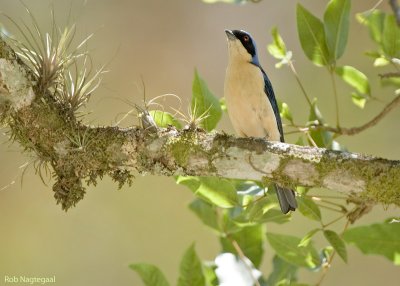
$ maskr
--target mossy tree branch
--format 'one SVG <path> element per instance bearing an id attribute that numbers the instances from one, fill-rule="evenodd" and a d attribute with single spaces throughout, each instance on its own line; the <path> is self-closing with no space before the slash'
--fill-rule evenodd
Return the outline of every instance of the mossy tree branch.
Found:
<path id="1" fill-rule="evenodd" d="M 30 71 L 5 42 L 0 39 L 0 121 L 10 129 L 11 139 L 19 143 L 26 151 L 35 153 L 42 167 L 51 167 L 55 182 L 53 188 L 57 202 L 66 210 L 83 198 L 85 191 L 84 182 L 95 184 L 97 179 L 109 174 L 121 186 L 125 183 L 130 183 L 133 177 L 133 172 L 148 173 L 166 176 L 178 175 L 205 176 L 217 176 L 229 178 L 257 180 L 269 179 L 286 186 L 294 186 L 321 187 L 349 194 L 375 202 L 400 205 L 400 162 L 345 152 L 340 152 L 281 143 L 273 143 L 262 139 L 250 138 L 237 138 L 223 134 L 207 133 L 200 130 L 185 130 L 179 131 L 173 128 L 163 129 L 153 132 L 139 128 L 97 127 L 87 126 L 78 121 L 71 110 L 56 99 L 50 91 L 40 89 L 35 83 Z"/>

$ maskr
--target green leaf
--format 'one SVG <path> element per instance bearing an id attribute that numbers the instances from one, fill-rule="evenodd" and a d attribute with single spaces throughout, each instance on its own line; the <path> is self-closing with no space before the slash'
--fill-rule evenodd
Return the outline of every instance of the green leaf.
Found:
<path id="1" fill-rule="evenodd" d="M 280 116 L 285 119 L 286 119 L 290 122 L 293 123 L 293 117 L 288 105 L 284 102 L 279 102 L 278 104 L 279 106 Z"/>
<path id="2" fill-rule="evenodd" d="M 322 129 L 318 130 L 312 130 L 310 133 L 311 137 L 317 146 L 320 147 L 330 148 L 330 147 L 332 143 L 332 133 Z M 317 100 L 315 97 L 310 108 L 309 120 L 309 124 L 314 124 L 316 123 L 322 125 L 324 124 L 324 119 L 317 105 Z"/>
<path id="3" fill-rule="evenodd" d="M 216 205 L 223 208 L 229 208 L 238 205 L 238 198 L 236 190 L 233 184 L 227 179 L 220 178 L 214 177 L 187 177 L 179 176 L 176 181 L 178 184 L 182 184 L 188 186 L 195 194 L 204 199 L 212 204 Z"/>
<path id="4" fill-rule="evenodd" d="M 391 62 L 387 59 L 383 57 L 378 57 L 380 58 L 376 58 L 373 64 L 376 67 L 381 67 L 389 65 Z"/>
<path id="5" fill-rule="evenodd" d="M 365 55 L 371 58 L 376 59 L 381 57 L 382 55 L 381 53 L 377 51 L 370 50 L 363 53 L 365 54 Z"/>
<path id="6" fill-rule="evenodd" d="M 324 26 L 326 37 L 326 41 L 331 58 L 335 60 L 339 59 L 343 54 L 345 50 L 347 42 L 348 37 L 350 8 L 351 4 L 350 0 L 331 0 L 328 5 L 324 15 Z"/>
<path id="7" fill-rule="evenodd" d="M 251 221 L 255 220 L 259 218 L 266 212 L 269 210 L 274 208 L 277 204 L 273 199 L 271 196 L 267 196 L 265 194 L 262 198 L 252 197 L 256 199 L 255 200 L 247 203 L 246 212 L 248 216 Z M 263 192 L 265 191 L 261 188 L 257 188 L 256 186 L 255 190 L 257 191 L 261 190 Z"/>
<path id="8" fill-rule="evenodd" d="M 321 262 L 318 254 L 316 250 L 311 243 L 304 247 L 298 247 L 301 239 L 293 236 L 287 235 L 277 234 L 271 233 L 267 233 L 267 238 L 272 248 L 276 251 L 277 255 L 287 262 L 300 267 L 304 267 L 313 269 L 319 266 Z"/>
<path id="9" fill-rule="evenodd" d="M 223 230 L 223 235 L 228 236 L 235 233 L 240 231 L 246 226 L 245 224 L 237 223 L 237 221 L 232 219 L 233 215 L 234 217 L 238 209 L 240 210 L 240 208 L 233 208 L 234 209 L 223 209 L 222 212 L 222 217 L 220 225 L 221 225 L 221 230 Z"/>
<path id="10" fill-rule="evenodd" d="M 298 245 L 300 247 L 305 247 L 310 243 L 312 238 L 315 234 L 321 230 L 322 229 L 315 228 L 317 229 L 314 229 L 310 231 L 303 237 Z"/>
<path id="11" fill-rule="evenodd" d="M 306 55 L 315 65 L 320 66 L 324 66 L 328 65 L 329 61 L 329 54 L 327 46 L 325 42 L 325 35 L 324 26 L 321 20 L 313 15 L 305 8 L 301 4 L 297 4 L 297 27 L 301 45 L 303 50 Z"/>
<path id="12" fill-rule="evenodd" d="M 230 252 L 236 254 L 238 253 L 232 244 L 232 241 L 236 241 L 236 242 L 240 247 L 246 257 L 250 259 L 257 269 L 260 265 L 264 251 L 263 247 L 264 233 L 264 227 L 258 223 L 257 225 L 244 227 L 239 231 L 234 233 L 229 236 L 229 239 L 225 237 L 221 237 L 220 240 L 223 249 L 222 252 Z"/>
<path id="13" fill-rule="evenodd" d="M 367 101 L 366 97 L 363 96 L 355 92 L 354 92 L 352 93 L 351 94 L 352 98 L 352 102 L 358 107 L 362 109 L 364 108 Z"/>
<path id="14" fill-rule="evenodd" d="M 267 280 L 266 284 L 269 285 L 293 285 L 292 283 L 297 281 L 297 273 L 298 267 L 285 261 L 278 256 L 275 255 L 273 259 L 273 269 Z"/>
<path id="15" fill-rule="evenodd" d="M 361 94 L 369 95 L 371 94 L 370 87 L 368 79 L 365 75 L 365 74 L 355 68 L 351 66 L 344 66 L 340 67 L 336 67 L 335 71 L 338 76 L 340 77 L 347 83 L 354 88 Z"/>
<path id="16" fill-rule="evenodd" d="M 384 24 L 382 39 L 382 46 L 383 50 L 386 54 L 388 56 L 391 58 L 399 58 L 400 56 L 400 29 L 397 25 L 397 23 L 394 15 L 386 15 L 385 19 Z"/>
<path id="17" fill-rule="evenodd" d="M 267 49 L 270 54 L 277 59 L 281 60 L 285 58 L 287 54 L 286 46 L 278 31 L 277 27 L 273 27 L 272 31 L 271 32 L 273 38 L 273 42 L 267 46 Z"/>
<path id="18" fill-rule="evenodd" d="M 218 279 L 216 275 L 215 270 L 216 266 L 214 265 L 203 264 L 203 272 L 205 277 L 206 283 L 205 285 L 208 286 L 218 286 Z"/>
<path id="19" fill-rule="evenodd" d="M 137 263 L 139 264 L 133 264 L 129 265 L 130 268 L 135 271 L 139 274 L 143 282 L 146 286 L 169 286 L 169 284 L 164 275 L 156 266 L 149 264 L 141 263 Z"/>
<path id="20" fill-rule="evenodd" d="M 176 183 L 179 184 L 186 186 L 192 191 L 195 192 L 199 187 L 201 183 L 200 182 L 200 177 L 188 176 L 177 176 L 175 179 Z"/>
<path id="21" fill-rule="evenodd" d="M 245 211 L 241 213 L 245 216 L 246 220 L 247 218 L 250 222 L 254 222 L 257 221 L 262 217 L 264 213 L 271 209 L 276 205 L 273 201 L 269 200 L 271 199 L 267 196 L 262 197 L 262 198 L 249 203 Z"/>
<path id="22" fill-rule="evenodd" d="M 162 111 L 158 110 L 152 110 L 148 112 L 150 113 L 150 114 L 153 118 L 157 126 L 164 128 L 168 127 L 170 125 L 174 126 L 178 129 L 181 129 L 182 127 L 181 123 L 176 119 L 173 116 L 173 115 L 167 112 Z"/>
<path id="23" fill-rule="evenodd" d="M 368 26 L 370 35 L 373 40 L 377 43 L 380 44 L 381 42 L 384 24 L 385 19 L 385 15 L 382 11 L 375 9 L 374 10 L 359 14 L 356 15 L 357 20 L 362 24 Z"/>
<path id="24" fill-rule="evenodd" d="M 223 98 L 220 98 L 219 102 L 220 104 L 221 110 L 225 112 L 227 111 L 226 102 L 226 101 L 225 97 L 221 97 Z"/>
<path id="25" fill-rule="evenodd" d="M 200 187 L 196 190 L 196 194 L 206 199 L 212 203 L 220 207 L 225 208 L 229 208 L 238 205 L 238 198 L 236 190 L 233 185 L 229 180 L 220 178 L 212 177 L 200 177 Z"/>
<path id="26" fill-rule="evenodd" d="M 327 246 L 320 250 L 320 256 L 321 256 L 323 261 L 325 262 L 329 261 L 334 252 L 334 250 L 332 246 Z"/>
<path id="27" fill-rule="evenodd" d="M 220 119 L 222 115 L 222 112 L 219 101 L 208 88 L 204 81 L 199 75 L 197 71 L 195 71 L 195 76 L 194 78 L 192 91 L 193 93 L 191 105 L 192 114 L 197 118 L 203 118 L 200 123 L 200 124 L 205 130 L 210 131 L 215 128 Z"/>
<path id="28" fill-rule="evenodd" d="M 273 222 L 279 224 L 281 224 L 289 222 L 291 219 L 291 217 L 292 216 L 283 214 L 280 210 L 272 209 L 266 212 L 259 218 L 257 220 L 258 223 L 264 223 Z"/>
<path id="29" fill-rule="evenodd" d="M 318 121 L 319 123 L 324 124 L 324 119 L 317 105 L 317 98 L 314 98 L 312 104 L 311 109 L 310 107 L 309 121 Z"/>
<path id="30" fill-rule="evenodd" d="M 393 87 L 397 88 L 400 87 L 400 77 L 392 77 L 390 78 L 385 78 L 381 79 L 381 85 L 384 87 Z"/>
<path id="31" fill-rule="evenodd" d="M 301 186 L 297 186 L 296 189 L 296 193 L 300 195 L 300 196 L 305 195 L 310 191 L 310 188 L 308 188 Z"/>
<path id="32" fill-rule="evenodd" d="M 194 244 L 192 244 L 186 251 L 184 255 L 180 264 L 180 274 L 177 285 L 180 286 L 205 286 L 205 278 L 203 274 L 202 268 L 202 264 L 199 258 L 196 253 Z"/>
<path id="33" fill-rule="evenodd" d="M 291 215 L 284 215 L 281 211 L 273 208 L 278 206 L 277 199 L 270 197 L 272 196 L 266 196 L 251 202 L 252 201 L 242 203 L 247 205 L 246 209 L 239 214 L 239 215 L 234 217 L 235 222 L 242 226 L 247 225 L 253 225 L 256 223 L 265 223 L 272 222 L 276 223 L 281 224 L 291 221 Z"/>
<path id="34" fill-rule="evenodd" d="M 317 221 L 321 221 L 321 213 L 319 208 L 316 204 L 311 198 L 304 196 L 299 196 L 301 197 L 297 197 L 298 207 L 299 205 L 299 211 L 306 217 L 313 220 Z"/>
<path id="35" fill-rule="evenodd" d="M 341 258 L 347 263 L 347 253 L 346 246 L 344 242 L 337 233 L 331 230 L 325 230 L 324 233 L 325 238 L 326 238 L 331 245 L 336 251 Z"/>
<path id="36" fill-rule="evenodd" d="M 384 256 L 390 260 L 396 265 L 400 265 L 400 223 L 382 223 L 380 224 L 375 224 L 364 226 L 356 227 L 349 229 L 344 233 L 343 238 L 346 242 L 353 244 L 361 250 L 365 254 L 375 254 Z"/>
<path id="37" fill-rule="evenodd" d="M 190 210 L 192 210 L 204 224 L 218 231 L 219 230 L 218 219 L 216 210 L 214 206 L 200 199 L 196 199 L 191 202 L 189 206 Z"/>

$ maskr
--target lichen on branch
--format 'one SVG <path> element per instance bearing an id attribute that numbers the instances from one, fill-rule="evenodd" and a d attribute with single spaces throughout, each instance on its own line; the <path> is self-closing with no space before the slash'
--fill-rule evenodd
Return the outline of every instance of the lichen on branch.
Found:
<path id="1" fill-rule="evenodd" d="M 400 162 L 356 154 L 268 141 L 260 138 L 241 138 L 189 128 L 180 131 L 172 127 L 164 129 L 150 130 L 137 127 L 127 128 L 86 126 L 77 119 L 73 110 L 49 90 L 38 85 L 30 68 L 24 64 L 7 44 L 0 37 L 0 115 L 1 123 L 9 128 L 12 140 L 21 145 L 26 152 L 35 154 L 39 163 L 38 168 L 50 168 L 55 181 L 53 188 L 55 199 L 66 211 L 84 197 L 86 184 L 94 184 L 105 175 L 108 175 L 121 186 L 132 181 L 135 172 L 170 176 L 175 175 L 214 176 L 239 179 L 262 180 L 266 178 L 282 185 L 293 186 L 321 187 L 350 194 L 371 201 L 400 206 Z"/>

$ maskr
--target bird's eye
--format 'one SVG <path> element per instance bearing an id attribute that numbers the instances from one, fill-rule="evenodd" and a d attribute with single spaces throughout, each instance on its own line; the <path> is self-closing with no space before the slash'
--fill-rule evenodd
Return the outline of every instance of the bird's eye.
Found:
<path id="1" fill-rule="evenodd" d="M 243 40 L 246 42 L 248 42 L 250 39 L 248 35 L 244 35 Z"/>

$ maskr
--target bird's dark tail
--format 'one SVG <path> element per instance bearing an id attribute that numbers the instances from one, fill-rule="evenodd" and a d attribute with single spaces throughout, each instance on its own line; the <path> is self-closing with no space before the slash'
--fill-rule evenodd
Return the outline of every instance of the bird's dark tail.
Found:
<path id="1" fill-rule="evenodd" d="M 288 213 L 290 211 L 294 211 L 297 207 L 297 203 L 295 198 L 295 194 L 293 190 L 281 187 L 275 184 L 275 187 L 278 199 L 280 206 L 281 209 L 284 214 Z"/>

